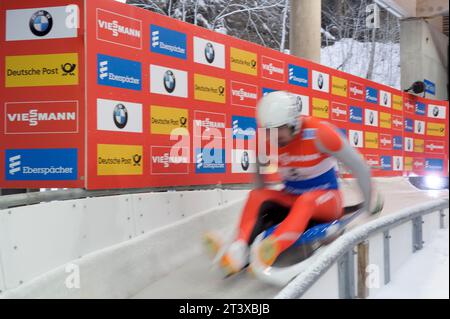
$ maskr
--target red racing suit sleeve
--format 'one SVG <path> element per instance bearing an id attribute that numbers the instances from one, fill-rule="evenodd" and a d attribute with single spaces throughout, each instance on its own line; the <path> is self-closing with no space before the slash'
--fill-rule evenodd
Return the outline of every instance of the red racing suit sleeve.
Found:
<path id="1" fill-rule="evenodd" d="M 341 134 L 338 131 L 332 124 L 323 121 L 319 125 L 317 132 L 315 141 L 317 149 L 323 153 L 331 155 L 344 164 L 352 173 L 355 178 L 362 193 L 364 201 L 363 205 L 366 211 L 370 211 L 372 206 L 374 205 L 373 200 L 373 188 L 371 180 L 371 172 L 369 167 L 359 152 L 350 145 L 346 138 Z"/>

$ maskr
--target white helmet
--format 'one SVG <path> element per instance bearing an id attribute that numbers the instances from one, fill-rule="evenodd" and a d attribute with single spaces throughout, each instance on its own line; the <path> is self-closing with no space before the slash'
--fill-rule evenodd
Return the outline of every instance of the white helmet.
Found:
<path id="1" fill-rule="evenodd" d="M 294 135 L 299 132 L 301 123 L 300 114 L 302 106 L 302 102 L 299 96 L 297 96 L 285 91 L 275 91 L 268 94 L 261 98 L 257 106 L 257 117 L 260 127 L 267 128 L 277 128 L 281 126 L 286 125 L 293 128 Z"/>

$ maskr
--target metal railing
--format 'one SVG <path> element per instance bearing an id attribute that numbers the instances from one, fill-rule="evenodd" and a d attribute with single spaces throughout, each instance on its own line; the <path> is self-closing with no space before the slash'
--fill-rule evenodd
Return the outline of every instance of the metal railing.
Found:
<path id="1" fill-rule="evenodd" d="M 69 200 L 94 197 L 135 194 L 142 193 L 159 192 L 182 191 L 213 190 L 211 189 L 236 190 L 244 190 L 251 189 L 255 186 L 252 184 L 216 184 L 214 185 L 168 187 L 150 188 L 126 189 L 94 190 L 76 189 L 58 190 L 39 192 L 34 192 L 0 196 L 0 209 L 5 209 L 13 207 L 35 204 L 59 200 Z"/>
<path id="2" fill-rule="evenodd" d="M 440 227 L 443 228 L 445 215 L 444 210 L 449 208 L 449 201 L 443 199 L 415 206 L 410 208 L 404 209 L 393 215 L 384 216 L 356 228 L 343 235 L 330 245 L 326 251 L 306 270 L 299 275 L 281 291 L 274 297 L 277 299 L 288 299 L 301 298 L 336 262 L 338 265 L 339 276 L 338 281 L 340 298 L 355 298 L 354 261 L 354 247 L 367 240 L 370 236 L 380 233 L 384 233 L 384 253 L 385 275 L 385 283 L 389 282 L 390 278 L 389 257 L 389 230 L 410 221 L 413 221 L 413 251 L 419 250 L 423 248 L 422 233 L 422 222 L 423 216 L 429 214 L 440 211 Z"/>

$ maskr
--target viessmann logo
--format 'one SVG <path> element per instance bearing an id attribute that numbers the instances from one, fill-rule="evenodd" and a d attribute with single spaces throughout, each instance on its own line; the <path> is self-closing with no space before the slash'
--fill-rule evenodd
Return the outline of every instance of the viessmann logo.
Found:
<path id="1" fill-rule="evenodd" d="M 393 129 L 398 130 L 402 130 L 403 128 L 403 118 L 401 116 L 393 115 L 392 114 L 392 119 Z"/>
<path id="2" fill-rule="evenodd" d="M 269 57 L 263 56 L 262 55 L 261 61 L 262 73 L 262 77 L 268 79 L 280 82 L 284 82 L 285 80 L 285 66 L 284 61 L 277 60 Z"/>
<path id="3" fill-rule="evenodd" d="M 427 140 L 425 143 L 425 152 L 429 153 L 444 154 L 445 150 L 445 143 L 442 141 L 437 141 Z"/>
<path id="4" fill-rule="evenodd" d="M 183 147 L 179 148 L 167 146 L 151 146 L 151 175 L 162 175 L 185 174 L 189 174 L 189 158 L 187 154 L 189 154 L 188 148 Z"/>
<path id="5" fill-rule="evenodd" d="M 331 118 L 332 120 L 341 121 L 347 121 L 347 106 L 344 104 L 333 102 L 331 106 Z"/>
<path id="6" fill-rule="evenodd" d="M 123 15 L 97 8 L 97 39 L 100 40 L 117 44 L 138 49 L 142 49 L 142 21 Z"/>
<path id="7" fill-rule="evenodd" d="M 388 134 L 380 134 L 380 141 L 379 139 L 380 144 L 380 148 L 383 149 L 388 149 L 388 150 L 392 149 L 392 136 Z"/>
<path id="8" fill-rule="evenodd" d="M 349 96 L 350 98 L 362 101 L 364 100 L 364 86 L 361 84 L 350 81 L 349 84 Z"/>
<path id="9" fill-rule="evenodd" d="M 225 138 L 226 119 L 226 115 L 223 113 L 218 113 L 199 111 L 194 111 L 194 119 L 193 123 L 194 127 L 194 135 L 197 136 L 213 135 L 220 138 Z"/>
<path id="10" fill-rule="evenodd" d="M 258 98 L 258 93 L 257 95 L 258 90 L 257 86 L 252 85 L 234 81 L 231 81 L 231 92 L 232 104 L 235 105 L 250 107 L 256 107 L 256 103 Z"/>
<path id="11" fill-rule="evenodd" d="M 15 102 L 5 103 L 5 134 L 25 134 L 48 133 L 74 133 L 78 131 L 78 101 L 38 101 L 36 102 Z"/>

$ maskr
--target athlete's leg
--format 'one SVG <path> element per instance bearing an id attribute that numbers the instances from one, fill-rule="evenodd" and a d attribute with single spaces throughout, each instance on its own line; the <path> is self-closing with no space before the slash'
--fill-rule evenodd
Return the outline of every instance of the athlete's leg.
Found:
<path id="1" fill-rule="evenodd" d="M 275 203 L 281 205 L 281 206 L 290 208 L 295 202 L 297 197 L 282 191 L 266 189 L 257 189 L 250 192 L 247 201 L 245 205 L 240 219 L 238 235 L 237 236 L 237 240 L 242 240 L 249 243 L 254 239 L 252 235 L 256 225 L 262 214 L 266 212 L 266 209 L 262 209 L 266 203 Z"/>
<path id="2" fill-rule="evenodd" d="M 295 243 L 296 241 L 306 229 L 308 224 L 311 219 L 322 222 L 332 221 L 341 217 L 343 212 L 341 193 L 337 190 L 318 190 L 306 193 L 297 198 L 288 215 L 280 225 L 276 229 L 273 234 L 266 239 L 260 248 L 260 257 L 264 263 L 269 265 L 273 263 L 279 254 Z"/>
<path id="3" fill-rule="evenodd" d="M 281 191 L 265 189 L 258 189 L 250 192 L 242 213 L 239 225 L 238 233 L 235 239 L 219 258 L 220 265 L 227 275 L 232 274 L 237 272 L 243 268 L 248 264 L 249 250 L 249 246 L 257 235 L 262 232 L 267 220 L 263 217 L 268 214 L 268 209 L 277 208 L 276 206 L 284 207 L 284 214 L 280 209 L 280 215 L 286 216 L 286 213 L 295 202 L 296 196 L 291 195 Z M 270 213 L 276 214 L 277 212 Z"/>

